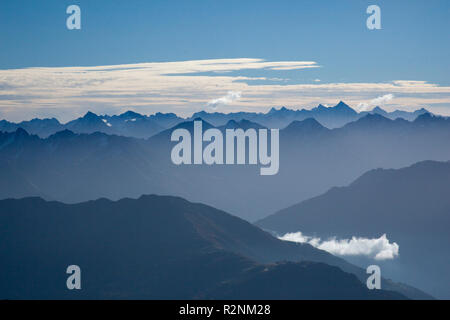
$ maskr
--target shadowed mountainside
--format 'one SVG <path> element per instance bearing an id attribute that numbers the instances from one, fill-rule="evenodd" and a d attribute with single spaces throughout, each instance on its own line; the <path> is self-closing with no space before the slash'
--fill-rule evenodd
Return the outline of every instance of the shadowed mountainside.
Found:
<path id="1" fill-rule="evenodd" d="M 399 244 L 400 248 L 399 257 L 385 266 L 383 270 L 390 270 L 390 276 L 425 289 L 438 297 L 450 298 L 449 286 L 450 278 L 447 271 L 450 264 L 450 255 L 448 249 L 450 245 L 450 236 L 448 230 L 450 223 L 450 162 L 424 161 L 405 168 L 394 170 L 375 169 L 366 173 L 346 187 L 333 188 L 324 194 L 279 211 L 257 222 L 260 227 L 282 234 L 300 231 L 305 234 L 326 238 L 335 236 L 339 238 L 363 237 L 374 238 L 386 233 L 390 240 Z"/>
<path id="2" fill-rule="evenodd" d="M 293 299 L 304 298 L 337 299 L 341 298 L 380 299 L 405 298 L 401 294 L 382 290 L 374 292 L 365 288 L 365 272 L 341 259 L 306 244 L 297 244 L 279 240 L 245 221 L 208 206 L 188 202 L 180 198 L 164 196 L 144 196 L 136 200 L 124 199 L 115 202 L 104 199 L 71 205 L 54 202 L 47 202 L 39 198 L 0 200 L 0 290 L 1 298 L 41 299 L 56 298 L 107 298 L 162 299 L 225 298 L 237 290 L 243 292 L 235 298 L 261 297 L 260 287 L 255 286 L 255 281 L 267 289 L 263 297 L 274 299 L 289 297 Z M 64 273 L 67 265 L 78 264 L 82 271 L 82 290 L 68 291 L 65 286 L 68 275 Z M 383 279 L 382 288 L 386 290 L 396 290 L 412 298 L 425 298 L 430 297 L 416 289 Z M 266 267 L 274 277 L 267 278 L 263 273 Z M 301 263 L 274 263 L 282 260 L 296 261 Z M 272 285 L 277 278 L 283 286 L 277 287 Z"/>

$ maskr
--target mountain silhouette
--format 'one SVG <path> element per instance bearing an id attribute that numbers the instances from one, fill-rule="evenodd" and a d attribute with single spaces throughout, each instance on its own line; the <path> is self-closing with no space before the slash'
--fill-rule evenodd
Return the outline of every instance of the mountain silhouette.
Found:
<path id="1" fill-rule="evenodd" d="M 64 126 L 70 130 L 79 133 L 88 133 L 99 132 L 112 133 L 111 124 L 92 112 L 87 112 L 84 116 L 75 120 L 69 122 Z"/>
<path id="2" fill-rule="evenodd" d="M 301 121 L 309 118 L 313 118 L 329 129 L 341 127 L 368 114 L 378 114 L 393 120 L 400 118 L 410 121 L 414 120 L 419 116 L 429 112 L 424 108 L 412 112 L 397 110 L 390 113 L 376 106 L 372 111 L 356 112 L 341 100 L 336 106 L 328 107 L 321 104 L 311 110 L 305 109 L 295 110 L 282 107 L 278 109 L 272 107 L 267 113 L 255 112 L 245 112 L 225 113 L 200 111 L 187 118 L 180 117 L 173 113 L 158 113 L 148 116 L 130 110 L 118 115 L 98 115 L 89 111 L 82 117 L 72 120 L 65 124 L 60 123 L 57 119 L 37 119 L 15 123 L 4 120 L 0 120 L 0 131 L 11 132 L 21 128 L 32 134 L 45 138 L 61 130 L 68 129 L 76 133 L 89 133 L 100 132 L 138 138 L 148 138 L 164 130 L 169 129 L 182 122 L 189 121 L 200 118 L 217 127 L 225 126 L 230 121 L 239 122 L 243 120 L 251 121 L 264 127 L 282 129 L 288 126 L 292 121 Z"/>
<path id="3" fill-rule="evenodd" d="M 447 229 L 450 224 L 450 162 L 424 161 L 402 169 L 377 169 L 369 171 L 346 187 L 333 188 L 323 194 L 277 212 L 257 222 L 264 229 L 275 231 L 279 234 L 300 231 L 307 235 L 313 235 L 323 238 L 335 237 L 347 239 L 353 236 L 359 237 L 376 238 L 385 233 L 391 241 L 398 243 L 400 249 L 398 258 L 386 263 L 384 270 L 390 270 L 390 276 L 426 289 L 438 297 L 449 298 L 450 294 L 448 285 L 450 277 L 446 271 L 450 261 L 450 255 L 447 249 L 450 244 L 450 237 Z"/>
<path id="4" fill-rule="evenodd" d="M 375 108 L 370 111 L 366 111 L 360 112 L 360 115 L 369 114 L 378 114 L 390 119 L 393 120 L 400 118 L 405 119 L 403 120 L 413 121 L 419 116 L 426 113 L 430 113 L 429 111 L 424 108 L 422 108 L 413 112 L 409 112 L 400 110 L 396 110 L 391 112 L 388 112 L 378 106 L 375 107 Z"/>
<path id="5" fill-rule="evenodd" d="M 230 298 L 236 292 L 241 292 L 233 298 L 306 299 L 310 298 L 329 299 L 403 299 L 407 296 L 424 298 L 429 296 L 413 288 L 383 279 L 382 290 L 371 291 L 365 287 L 365 271 L 307 244 L 297 244 L 279 240 L 247 222 L 214 208 L 175 197 L 151 195 L 133 199 L 126 198 L 115 202 L 104 199 L 69 205 L 54 201 L 48 202 L 38 198 L 10 199 L 0 201 L 0 241 L 2 248 L 0 252 L 0 294 L 2 299 L 50 299 L 93 299 L 117 298 L 124 299 L 163 299 Z M 67 265 L 77 264 L 82 270 L 82 290 L 66 290 Z M 362 279 L 342 269 L 353 270 L 364 275 Z M 291 257 L 296 260 L 289 263 L 276 261 L 287 260 Z M 279 282 L 281 286 L 273 285 Z"/>
<path id="6" fill-rule="evenodd" d="M 171 159 L 171 151 L 176 142 L 170 141 L 171 132 L 178 128 L 186 128 L 192 133 L 193 121 L 184 121 L 147 139 L 140 139 L 102 133 L 80 134 L 65 130 L 44 139 L 21 130 L 0 134 L 0 163 L 6 163 L 0 169 L 0 175 L 9 176 L 11 168 L 22 177 L 15 180 L 24 187 L 22 192 L 19 187 L 10 189 L 6 183 L 0 189 L 0 199 L 8 197 L 40 196 L 46 199 L 73 203 L 105 197 L 114 200 L 151 193 L 181 196 L 189 200 L 208 204 L 220 208 L 251 221 L 256 221 L 282 208 L 323 193 L 333 186 L 347 185 L 365 172 L 374 168 L 401 168 L 423 160 L 441 161 L 450 159 L 450 150 L 447 146 L 450 139 L 450 120 L 424 113 L 412 122 L 401 119 L 391 120 L 379 115 L 367 115 L 338 129 L 328 129 L 312 118 L 293 122 L 280 132 L 280 170 L 276 175 L 261 177 L 258 165 L 174 165 Z M 249 121 L 229 122 L 229 127 L 260 128 L 260 124 Z M 202 129 L 214 128 L 212 124 L 203 119 Z"/>

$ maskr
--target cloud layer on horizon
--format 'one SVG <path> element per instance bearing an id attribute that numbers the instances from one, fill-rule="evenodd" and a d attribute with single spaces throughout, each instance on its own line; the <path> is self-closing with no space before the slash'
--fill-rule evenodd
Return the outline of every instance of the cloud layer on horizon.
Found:
<path id="1" fill-rule="evenodd" d="M 248 70 L 259 70 L 265 73 L 294 70 L 301 72 L 306 69 L 321 68 L 316 61 L 268 61 L 261 59 L 240 58 L 242 59 L 219 59 L 146 63 L 108 66 L 33 68 L 0 70 L 0 117 L 15 121 L 25 120 L 35 117 L 56 117 L 63 121 L 67 121 L 83 114 L 89 110 L 99 113 L 118 113 L 127 110 L 132 110 L 143 113 L 174 112 L 182 116 L 187 116 L 204 108 L 210 102 L 222 98 L 224 103 L 211 104 L 220 112 L 245 111 L 266 111 L 273 107 L 285 106 L 293 109 L 314 107 L 320 103 L 333 105 L 341 99 L 354 106 L 379 97 L 395 95 L 395 100 L 384 101 L 387 110 L 427 107 L 430 111 L 443 114 L 450 114 L 450 88 L 422 81 L 397 80 L 379 83 L 333 83 L 319 82 L 312 80 L 308 83 L 288 83 L 281 81 L 274 83 L 272 77 L 243 76 Z M 231 92 L 238 92 L 245 98 L 228 100 L 227 95 Z"/>

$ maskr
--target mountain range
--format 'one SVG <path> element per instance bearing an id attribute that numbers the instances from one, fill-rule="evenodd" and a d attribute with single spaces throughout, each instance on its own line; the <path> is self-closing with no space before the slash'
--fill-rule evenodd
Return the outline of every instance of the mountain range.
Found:
<path id="1" fill-rule="evenodd" d="M 290 232 L 297 232 L 324 239 L 335 237 L 339 239 L 348 239 L 354 237 L 377 238 L 383 234 L 387 234 L 389 240 L 399 245 L 399 256 L 391 261 L 381 262 L 383 272 L 394 278 L 423 288 L 437 297 L 450 298 L 450 276 L 447 269 L 450 264 L 450 235 L 448 229 L 450 225 L 450 162 L 425 161 L 400 169 L 375 169 L 367 172 L 346 187 L 334 187 L 325 193 L 279 211 L 257 222 L 258 226 L 281 235 Z M 364 266 L 368 261 L 361 261 Z"/>
<path id="2" fill-rule="evenodd" d="M 446 285 L 450 279 L 444 274 L 450 260 L 442 250 L 449 247 L 447 198 L 450 151 L 450 119 L 419 110 L 416 114 L 387 113 L 378 108 L 366 113 L 356 113 L 343 102 L 332 108 L 322 106 L 309 111 L 309 117 L 301 118 L 304 112 L 282 109 L 263 114 L 235 113 L 231 119 L 217 113 L 199 113 L 188 119 L 161 113 L 149 117 L 130 112 L 117 116 L 99 116 L 92 113 L 63 125 L 55 119 L 34 120 L 0 133 L 0 199 L 8 199 L 0 202 L 0 266 L 4 272 L 1 291 L 10 296 L 35 298 L 76 297 L 62 287 L 54 287 L 67 277 L 59 269 L 71 263 L 71 255 L 91 272 L 91 290 L 83 292 L 83 298 L 294 298 L 401 298 L 424 299 L 430 296 L 412 287 L 386 280 L 392 278 L 425 290 L 438 298 L 450 296 Z M 174 165 L 170 155 L 175 142 L 169 138 L 175 129 L 184 128 L 193 134 L 194 121 L 201 121 L 203 129 L 216 128 L 224 133 L 226 129 L 260 129 L 284 125 L 279 133 L 280 167 L 277 175 L 261 176 L 257 165 Z M 376 238 L 384 234 L 401 247 L 399 256 L 389 261 L 376 261 L 383 269 L 383 292 L 368 292 L 364 286 L 366 266 L 375 262 L 362 256 L 339 258 L 309 245 L 282 241 L 241 219 L 257 221 L 257 225 L 280 236 L 287 232 L 300 232 L 313 237 L 345 239 L 353 237 Z M 331 277 L 349 290 L 330 286 Z M 292 279 L 304 283 L 305 287 L 296 286 Z M 166 197 L 145 194 L 171 195 Z"/>
<path id="3" fill-rule="evenodd" d="M 409 286 L 382 279 L 382 290 L 369 290 L 365 285 L 367 275 L 364 270 L 354 266 L 341 259 L 307 244 L 298 244 L 279 240 L 251 224 L 217 209 L 202 204 L 192 203 L 177 197 L 155 195 L 116 201 L 104 199 L 69 205 L 54 201 L 48 202 L 39 198 L 9 199 L 0 201 L 0 299 L 193 299 L 197 298 L 214 299 L 230 298 L 237 299 L 400 299 L 410 298 L 427 299 L 431 296 Z M 81 290 L 66 290 L 66 268 L 70 265 L 78 265 L 81 270 Z"/>
<path id="4" fill-rule="evenodd" d="M 216 127 L 223 126 L 231 120 L 237 122 L 244 120 L 255 122 L 265 127 L 283 129 L 292 122 L 313 118 L 327 128 L 337 128 L 370 114 L 379 114 L 393 120 L 400 118 L 411 121 L 428 111 L 424 108 L 412 112 L 396 110 L 392 112 L 388 112 L 376 106 L 372 111 L 357 112 L 342 101 L 333 107 L 319 106 L 310 110 L 305 109 L 293 110 L 283 107 L 279 109 L 272 108 L 268 113 L 243 112 L 229 113 L 208 112 L 204 111 L 194 113 L 191 117 L 185 118 L 180 117 L 172 113 L 158 113 L 148 116 L 131 111 L 125 112 L 119 115 L 98 115 L 88 111 L 84 116 L 63 124 L 54 118 L 48 119 L 37 119 L 15 123 L 4 120 L 0 120 L 0 131 L 13 132 L 20 128 L 44 138 L 63 130 L 68 129 L 75 133 L 90 133 L 99 132 L 137 138 L 148 138 L 162 131 L 185 121 L 191 121 L 197 118 L 201 118 Z"/>
<path id="5" fill-rule="evenodd" d="M 171 132 L 178 127 L 193 131 L 193 121 L 184 121 L 147 139 L 139 139 L 96 132 L 91 134 L 78 134 L 66 129 L 46 138 L 31 135 L 22 129 L 7 133 L 0 133 L 0 178 L 0 198 L 34 196 L 71 203 L 106 197 L 113 200 L 152 193 L 182 196 L 191 201 L 201 202 L 227 211 L 251 221 L 256 221 L 282 208 L 323 193 L 333 186 L 347 185 L 365 172 L 374 168 L 400 168 L 424 160 L 434 160 L 441 161 L 450 159 L 448 144 L 450 137 L 450 119 L 424 114 L 412 122 L 401 119 L 391 120 L 380 115 L 369 114 L 340 128 L 328 129 L 312 118 L 293 122 L 280 131 L 280 168 L 278 174 L 271 176 L 260 176 L 258 165 L 213 166 L 203 165 L 173 165 L 170 155 L 174 142 L 170 141 Z M 260 124 L 245 120 L 238 122 L 231 120 L 218 130 L 237 126 L 261 128 Z M 203 121 L 203 128 L 212 128 L 213 124 Z"/>

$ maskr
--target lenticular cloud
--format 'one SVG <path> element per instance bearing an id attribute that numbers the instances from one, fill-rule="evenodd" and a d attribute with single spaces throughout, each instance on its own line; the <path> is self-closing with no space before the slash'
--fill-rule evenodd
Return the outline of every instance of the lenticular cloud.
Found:
<path id="1" fill-rule="evenodd" d="M 354 237 L 350 239 L 339 239 L 333 238 L 326 240 L 322 240 L 319 238 L 306 236 L 300 232 L 288 233 L 278 239 L 302 243 L 308 243 L 315 247 L 331 253 L 331 254 L 343 256 L 352 256 L 363 255 L 378 260 L 384 260 L 393 259 L 399 255 L 399 246 L 396 242 L 390 243 L 385 234 L 378 238 L 368 239 L 370 238 Z"/>

